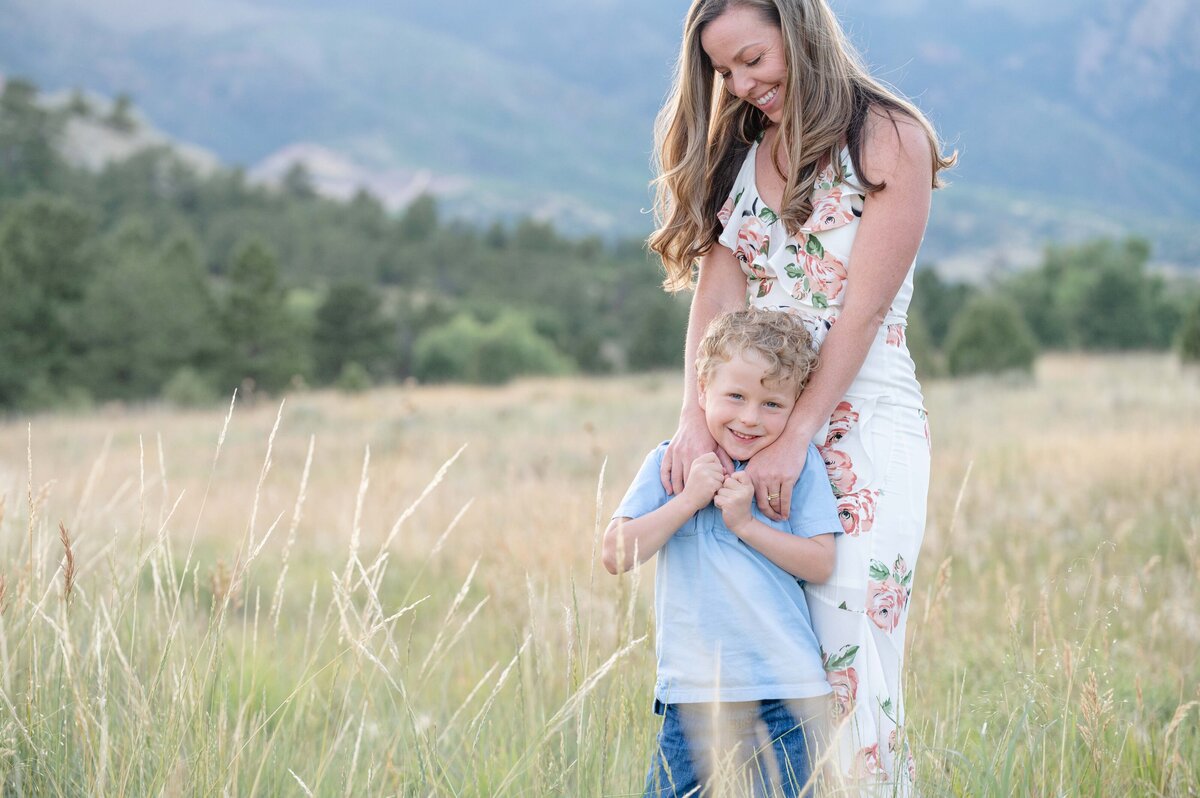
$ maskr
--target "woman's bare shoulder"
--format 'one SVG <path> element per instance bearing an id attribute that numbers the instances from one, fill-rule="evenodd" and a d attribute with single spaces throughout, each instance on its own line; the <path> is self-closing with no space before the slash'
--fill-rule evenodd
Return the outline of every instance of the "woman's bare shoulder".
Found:
<path id="1" fill-rule="evenodd" d="M 916 174 L 927 175 L 931 167 L 932 153 L 927 130 L 917 120 L 902 112 L 888 110 L 876 105 L 869 110 L 864 124 L 862 154 L 863 168 L 874 182 L 887 182 L 895 178 Z"/>

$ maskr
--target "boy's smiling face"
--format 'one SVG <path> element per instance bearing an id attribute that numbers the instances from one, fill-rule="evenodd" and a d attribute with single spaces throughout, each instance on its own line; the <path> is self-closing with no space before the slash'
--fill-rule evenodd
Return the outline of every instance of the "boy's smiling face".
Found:
<path id="1" fill-rule="evenodd" d="M 705 384 L 700 385 L 699 400 L 704 410 L 708 429 L 718 445 L 734 460 L 745 461 L 775 441 L 783 431 L 797 397 L 795 383 L 789 381 L 762 383 L 769 365 L 763 357 L 752 351 L 735 353 L 728 361 L 716 364 Z"/>

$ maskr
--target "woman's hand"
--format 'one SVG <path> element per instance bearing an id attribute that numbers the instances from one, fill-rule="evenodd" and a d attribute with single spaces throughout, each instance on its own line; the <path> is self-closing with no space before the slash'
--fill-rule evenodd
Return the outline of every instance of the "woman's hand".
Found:
<path id="1" fill-rule="evenodd" d="M 790 513 L 790 502 L 794 486 L 807 458 L 807 441 L 800 442 L 787 436 L 782 436 L 771 444 L 755 454 L 746 465 L 745 473 L 749 474 L 753 481 L 757 503 L 764 515 L 775 521 L 786 520 Z"/>
<path id="2" fill-rule="evenodd" d="M 672 437 L 661 466 L 660 477 L 664 488 L 668 494 L 677 495 L 683 490 L 686 480 L 693 463 L 697 458 L 705 454 L 714 453 L 719 460 L 725 474 L 733 473 L 733 464 L 728 455 L 718 447 L 713 437 L 709 432 L 702 412 L 682 414 L 677 431 Z"/>

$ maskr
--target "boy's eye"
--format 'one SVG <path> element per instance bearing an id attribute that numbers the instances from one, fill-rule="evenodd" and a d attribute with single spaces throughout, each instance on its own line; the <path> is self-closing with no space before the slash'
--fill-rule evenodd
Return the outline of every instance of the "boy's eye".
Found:
<path id="1" fill-rule="evenodd" d="M 777 402 L 772 401 L 768 401 L 763 404 L 767 407 L 773 409 L 777 409 L 782 406 Z"/>
<path id="2" fill-rule="evenodd" d="M 741 394 L 737 393 L 731 393 L 727 396 L 733 400 L 740 400 L 743 398 Z"/>

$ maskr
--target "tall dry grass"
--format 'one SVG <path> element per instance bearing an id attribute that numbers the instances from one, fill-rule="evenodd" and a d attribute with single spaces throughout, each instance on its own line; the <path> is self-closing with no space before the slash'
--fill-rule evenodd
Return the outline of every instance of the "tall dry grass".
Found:
<path id="1" fill-rule="evenodd" d="M 395 388 L 359 396 L 295 395 L 282 403 L 202 412 L 149 408 L 13 420 L 0 427 L 0 782 L 7 795 L 639 795 L 656 723 L 648 705 L 653 679 L 649 571 L 614 580 L 597 567 L 596 533 L 647 450 L 672 431 L 678 379 L 667 377 L 522 382 L 501 389 Z M 1200 380 L 1161 357 L 1046 358 L 1034 382 L 945 382 L 927 387 L 936 453 L 928 530 L 912 596 L 907 685 L 909 727 L 925 795 L 1195 795 L 1200 787 Z"/>

